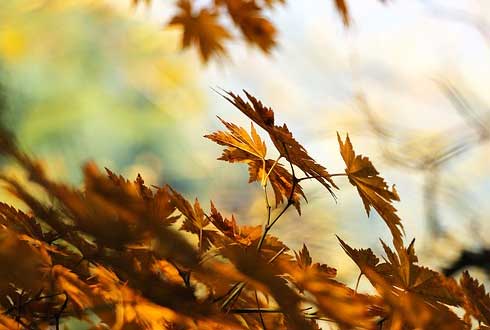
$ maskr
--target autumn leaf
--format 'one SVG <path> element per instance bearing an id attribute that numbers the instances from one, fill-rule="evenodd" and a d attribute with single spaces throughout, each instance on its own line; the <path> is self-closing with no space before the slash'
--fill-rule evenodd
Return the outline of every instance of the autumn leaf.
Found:
<path id="1" fill-rule="evenodd" d="M 288 326 L 292 329 L 296 330 L 303 329 L 307 330 L 309 329 L 313 330 L 312 325 L 305 319 L 300 311 L 301 298 L 297 292 L 289 286 L 286 280 L 282 277 L 283 269 L 274 263 L 270 263 L 254 250 L 244 249 L 236 245 L 229 245 L 221 251 L 223 256 L 230 260 L 241 273 L 247 276 L 254 285 L 258 287 L 263 287 L 267 288 L 267 292 L 272 296 L 281 309 L 287 314 Z"/>
<path id="2" fill-rule="evenodd" d="M 379 260 L 370 249 L 354 249 L 342 240 L 338 238 L 344 250 L 358 266 L 363 274 L 368 278 L 371 283 L 390 306 L 388 315 L 384 316 L 386 326 L 391 329 L 400 329 L 401 324 L 410 324 L 414 327 L 440 329 L 455 329 L 462 330 L 464 325 L 446 305 L 461 306 L 462 293 L 454 279 L 445 277 L 441 274 L 424 267 L 416 265 L 418 259 L 415 253 L 413 241 L 408 248 L 401 248 L 394 252 L 382 242 L 386 255 L 384 262 L 379 263 Z"/>
<path id="3" fill-rule="evenodd" d="M 356 249 L 352 248 L 339 237 L 336 238 L 340 241 L 341 246 L 346 253 L 357 265 L 363 274 L 366 267 L 374 269 L 379 262 L 379 260 L 374 254 L 371 249 Z"/>
<path id="4" fill-rule="evenodd" d="M 301 250 L 297 252 L 295 250 L 295 255 L 296 263 L 299 268 L 304 271 L 320 272 L 324 275 L 328 277 L 334 278 L 337 274 L 337 270 L 324 264 L 317 263 L 313 263 L 308 249 L 305 243 Z"/>
<path id="5" fill-rule="evenodd" d="M 178 5 L 180 12 L 169 21 L 169 25 L 180 25 L 183 29 L 183 39 L 182 43 L 184 48 L 194 45 L 198 47 L 200 52 L 201 58 L 206 62 L 213 56 L 222 55 L 226 53 L 225 49 L 223 45 L 224 41 L 232 37 L 222 25 L 218 23 L 218 14 L 210 9 L 201 9 L 198 14 L 193 13 L 192 3 L 188 0 L 179 0 Z"/>
<path id="6" fill-rule="evenodd" d="M 193 206 L 181 195 L 170 187 L 168 187 L 171 192 L 171 197 L 177 208 L 182 215 L 184 215 L 185 219 L 180 229 L 197 235 L 199 240 L 199 247 L 201 251 L 205 251 L 209 248 L 211 243 L 213 240 L 213 235 L 214 231 L 205 228 L 210 222 L 203 211 L 197 198 L 196 198 Z"/>
<path id="7" fill-rule="evenodd" d="M 231 219 L 224 218 L 221 214 L 216 208 L 212 201 L 211 203 L 211 212 L 209 218 L 212 224 L 222 233 L 231 240 L 236 243 L 242 244 L 247 247 L 252 245 L 256 241 L 259 239 L 262 233 L 262 226 L 239 226 L 236 221 L 235 217 L 232 215 Z"/>
<path id="8" fill-rule="evenodd" d="M 31 216 L 29 216 L 22 211 L 18 210 L 11 206 L 0 202 L 0 223 L 4 224 L 4 225 L 16 230 L 17 232 L 28 235 L 36 239 L 43 240 L 45 237 L 40 224 Z"/>
<path id="9" fill-rule="evenodd" d="M 218 117 L 221 122 L 222 122 L 229 132 L 220 131 L 204 136 L 221 145 L 227 146 L 231 148 L 227 148 L 220 159 L 232 162 L 237 161 L 245 161 L 253 159 L 265 160 L 267 149 L 265 144 L 257 133 L 252 123 L 251 126 L 251 137 L 246 130 L 236 125 L 227 122 Z"/>
<path id="10" fill-rule="evenodd" d="M 233 0 L 222 0 L 226 5 L 229 14 L 233 21 L 238 27 L 247 41 L 260 47 L 266 53 L 270 51 L 276 44 L 276 29 L 272 23 L 262 15 L 262 9 L 255 1 Z"/>
<path id="11" fill-rule="evenodd" d="M 270 159 L 265 159 L 267 151 L 266 146 L 256 131 L 252 123 L 250 136 L 246 130 L 236 125 L 227 122 L 218 117 L 228 130 L 228 132 L 220 131 L 207 135 L 205 137 L 221 145 L 227 146 L 219 160 L 227 161 L 231 163 L 239 162 L 248 164 L 249 176 L 249 183 L 254 182 L 260 182 L 263 187 L 268 180 L 271 184 L 275 198 L 275 205 L 276 207 L 285 201 L 289 202 L 290 197 L 299 214 L 301 214 L 300 203 L 300 197 L 306 198 L 301 186 L 297 183 L 293 185 L 293 176 L 285 169 L 283 165 Z M 291 193 L 294 186 L 294 191 L 291 195 Z"/>
<path id="12" fill-rule="evenodd" d="M 362 273 L 366 275 L 374 271 L 392 286 L 394 291 L 401 289 L 405 291 L 414 293 L 428 301 L 434 304 L 441 303 L 454 306 L 460 305 L 461 301 L 461 292 L 454 280 L 445 276 L 426 267 L 417 265 L 418 259 L 415 253 L 414 244 L 414 239 L 408 248 L 398 248 L 395 254 L 382 240 L 381 242 L 386 255 L 384 262 L 378 263 L 379 259 L 374 255 L 370 249 L 366 250 L 358 250 L 354 249 L 349 246 L 339 238 L 339 240 L 344 250 L 359 267 Z M 367 276 L 370 281 L 375 284 L 372 277 Z"/>
<path id="13" fill-rule="evenodd" d="M 466 270 L 462 275 L 460 282 L 461 287 L 464 292 L 465 299 L 464 300 L 464 307 L 467 313 L 468 313 L 474 317 L 480 322 L 484 323 L 488 326 L 490 326 L 490 298 L 489 294 L 485 290 L 484 284 L 480 284 L 477 280 L 472 278 Z"/>
<path id="14" fill-rule="evenodd" d="M 393 201 L 399 201 L 399 197 L 394 186 L 390 189 L 368 158 L 361 155 L 356 155 L 354 151 L 348 135 L 344 143 L 337 132 L 338 140 L 342 157 L 347 167 L 345 171 L 348 176 L 350 183 L 356 187 L 364 205 L 368 217 L 372 206 L 383 219 L 388 226 L 392 234 L 396 246 L 402 246 L 402 235 L 403 227 L 400 219 L 396 213 L 396 209 L 392 204 Z"/>
<path id="15" fill-rule="evenodd" d="M 285 124 L 281 126 L 275 125 L 274 113 L 272 109 L 264 106 L 260 101 L 245 91 L 244 91 L 250 103 L 245 101 L 239 96 L 229 92 L 222 96 L 226 99 L 244 114 L 268 133 L 272 141 L 282 157 L 302 170 L 307 176 L 315 179 L 321 183 L 333 196 L 332 187 L 337 188 L 326 169 L 309 156 L 305 148 L 297 142 Z"/>
<path id="16" fill-rule="evenodd" d="M 302 249 L 295 253 L 295 267 L 289 270 L 291 280 L 300 292 L 308 291 L 305 297 L 314 297 L 311 302 L 315 304 L 319 310 L 316 314 L 323 316 L 336 321 L 342 329 L 349 329 L 358 327 L 370 329 L 374 323 L 374 318 L 369 311 L 368 306 L 375 302 L 369 296 L 357 294 L 351 289 L 334 279 L 337 273 L 336 269 L 326 266 L 328 265 L 313 262 L 307 247 L 304 243 Z"/>
<path id="17" fill-rule="evenodd" d="M 463 330 L 467 329 L 466 324 L 451 310 L 446 305 L 425 300 L 425 297 L 418 295 L 411 291 L 404 290 L 392 285 L 389 280 L 368 266 L 365 270 L 365 274 L 388 306 L 389 310 L 387 314 L 384 318 L 383 327 L 400 330 L 405 329 L 434 329 L 457 330 Z"/>

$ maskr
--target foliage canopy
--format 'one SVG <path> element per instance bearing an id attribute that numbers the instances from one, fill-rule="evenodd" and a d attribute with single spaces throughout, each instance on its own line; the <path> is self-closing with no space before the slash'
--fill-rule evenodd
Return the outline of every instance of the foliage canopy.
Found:
<path id="1" fill-rule="evenodd" d="M 1 328 L 47 329 L 53 325 L 57 328 L 69 318 L 77 318 L 98 329 L 319 329 L 318 321 L 327 321 L 342 329 L 472 329 L 473 320 L 478 321 L 478 329 L 489 329 L 490 298 L 483 287 L 465 271 L 459 282 L 418 264 L 413 242 L 406 247 L 403 242 L 403 226 L 392 203 L 400 199 L 395 189 L 390 189 L 367 157 L 356 154 L 348 135 L 344 139 L 338 134 L 340 153 L 346 164 L 345 173 L 330 174 L 310 156 L 285 125 L 276 125 L 273 110 L 245 91 L 248 101 L 228 91 L 223 96 L 267 133 L 280 156 L 275 160 L 267 159 L 267 147 L 252 123 L 250 131 L 220 119 L 228 131 L 213 132 L 205 137 L 225 147 L 220 160 L 248 164 L 251 182 L 259 182 L 264 192 L 265 225 L 244 226 L 234 216 L 224 217 L 212 202 L 207 210 L 197 199 L 192 203 L 169 186 L 147 186 L 140 175 L 133 182 L 108 170 L 103 175 L 93 163 L 84 167 L 84 188 L 78 189 L 49 179 L 37 161 L 21 152 L 7 131 L 1 132 L 1 154 L 14 160 L 29 174 L 30 182 L 41 187 L 49 198 L 47 202 L 38 198 L 13 178 L 1 175 L 8 190 L 24 202 L 31 212 L 25 213 L 6 204 L 0 204 L 0 254 Z M 340 245 L 372 285 L 375 294 L 362 293 L 336 280 L 336 268 L 313 261 L 306 245 L 299 251 L 292 251 L 278 238 L 270 234 L 272 227 L 292 205 L 300 212 L 301 199 L 306 197 L 300 184 L 305 180 L 316 180 L 332 195 L 338 187 L 333 178 L 345 176 L 356 188 L 367 212 L 373 207 L 386 223 L 392 235 L 394 250 L 381 241 L 385 254 L 381 259 L 369 249 L 355 249 L 339 238 Z M 269 203 L 268 188 L 270 184 L 275 197 L 275 208 Z"/>

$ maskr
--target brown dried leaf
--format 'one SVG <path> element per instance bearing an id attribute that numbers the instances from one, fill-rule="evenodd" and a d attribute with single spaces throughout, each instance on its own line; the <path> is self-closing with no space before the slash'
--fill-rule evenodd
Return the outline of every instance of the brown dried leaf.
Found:
<path id="1" fill-rule="evenodd" d="M 205 251 L 210 248 L 215 232 L 209 229 L 205 229 L 209 224 L 210 221 L 203 211 L 197 198 L 196 198 L 193 206 L 181 195 L 170 187 L 168 187 L 171 192 L 171 197 L 175 205 L 179 211 L 185 218 L 180 229 L 197 235 L 199 239 L 199 247 L 201 252 Z"/>
<path id="2" fill-rule="evenodd" d="M 227 146 L 219 160 L 227 161 L 231 163 L 238 162 L 248 164 L 249 170 L 249 182 L 260 182 L 263 186 L 267 178 L 273 189 L 276 207 L 285 201 L 289 200 L 290 196 L 299 214 L 301 214 L 300 205 L 300 197 L 306 198 L 299 184 L 295 184 L 295 190 L 291 197 L 291 191 L 293 188 L 293 177 L 284 167 L 284 166 L 276 161 L 265 159 L 267 150 L 265 144 L 257 133 L 252 123 L 251 126 L 251 135 L 248 134 L 246 130 L 233 124 L 227 122 L 218 117 L 228 130 L 229 132 L 218 131 L 209 135 L 205 135 L 205 137 L 221 145 Z"/>
<path id="3" fill-rule="evenodd" d="M 304 147 L 296 141 L 286 125 L 278 126 L 274 124 L 274 113 L 272 109 L 264 106 L 260 101 L 245 91 L 244 92 L 251 103 L 244 101 L 241 97 L 230 92 L 226 92 L 226 95 L 222 96 L 267 132 L 278 151 L 280 155 L 299 168 L 308 176 L 314 178 L 319 181 L 333 196 L 332 187 L 337 188 L 326 169 L 309 156 Z"/>
<path id="4" fill-rule="evenodd" d="M 262 9 L 255 1 L 233 0 L 222 0 L 226 5 L 229 14 L 233 21 L 241 31 L 247 41 L 260 47 L 264 52 L 268 53 L 276 44 L 276 30 L 273 24 L 266 18 L 262 14 Z"/>
<path id="5" fill-rule="evenodd" d="M 202 60 L 207 62 L 211 56 L 225 55 L 226 51 L 223 45 L 224 41 L 232 37 L 222 25 L 218 23 L 218 14 L 210 9 L 201 9 L 198 14 L 193 13 L 193 8 L 190 0 L 179 0 L 178 5 L 180 12 L 169 21 L 169 25 L 180 25 L 183 29 L 183 47 L 186 48 L 194 43 L 199 49 Z"/>
<path id="6" fill-rule="evenodd" d="M 265 144 L 257 133 L 252 123 L 251 126 L 251 135 L 249 135 L 245 129 L 231 123 L 225 121 L 218 117 L 221 122 L 222 122 L 229 132 L 220 131 L 204 136 L 207 138 L 221 145 L 229 147 L 220 159 L 232 162 L 236 161 L 240 162 L 252 159 L 256 159 L 265 160 L 267 149 Z M 241 153 L 236 153 L 237 149 L 243 152 Z"/>
<path id="7" fill-rule="evenodd" d="M 383 219 L 388 226 L 392 234 L 395 246 L 400 247 L 403 245 L 402 240 L 402 235 L 403 227 L 400 219 L 396 213 L 396 209 L 392 204 L 393 201 L 399 201 L 399 197 L 394 186 L 390 191 L 383 178 L 378 175 L 379 174 L 371 162 L 368 157 L 355 154 L 348 135 L 344 143 L 337 132 L 338 141 L 340 148 L 340 152 L 347 167 L 345 171 L 348 176 L 350 183 L 356 187 L 369 217 L 370 207 L 373 207 Z"/>
<path id="8" fill-rule="evenodd" d="M 347 254 L 358 266 L 362 273 L 364 273 L 364 269 L 367 267 L 371 268 L 375 268 L 378 263 L 379 263 L 379 259 L 375 256 L 371 249 L 354 249 L 350 247 L 350 246 L 337 236 L 337 240 L 338 239 L 343 249 Z"/>
<path id="9" fill-rule="evenodd" d="M 483 322 L 487 325 L 490 325 L 490 295 L 486 292 L 483 284 L 479 284 L 477 280 L 472 278 L 466 270 L 462 276 L 460 280 L 460 284 L 465 296 L 464 303 L 463 307 L 465 308 L 466 312 L 475 317 L 478 321 Z"/>

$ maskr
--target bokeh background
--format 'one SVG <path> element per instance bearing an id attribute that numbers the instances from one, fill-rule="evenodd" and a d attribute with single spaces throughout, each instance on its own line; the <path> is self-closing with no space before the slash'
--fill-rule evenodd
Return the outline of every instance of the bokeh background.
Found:
<path id="1" fill-rule="evenodd" d="M 174 9 L 172 1 L 154 0 L 149 6 L 142 2 L 135 7 L 128 1 L 51 0 L 3 0 L 0 6 L 0 80 L 8 110 L 2 119 L 15 133 L 23 149 L 41 159 L 52 177 L 81 185 L 80 166 L 89 160 L 131 178 L 140 173 L 147 183 L 158 185 L 169 183 L 190 198 L 198 197 L 204 205 L 211 199 L 227 214 L 234 213 L 241 223 L 261 223 L 266 215 L 260 186 L 247 184 L 247 166 L 219 162 L 220 149 L 202 136 L 221 127 L 215 115 L 248 128 L 249 121 L 213 90 L 219 88 L 236 92 L 246 89 L 274 109 L 278 122 L 286 122 L 297 138 L 333 174 L 344 170 L 336 139 L 336 132 L 349 132 L 356 151 L 369 156 L 388 182 L 395 184 L 402 200 L 397 205 L 406 230 L 407 241 L 417 236 L 416 247 L 421 260 L 439 269 L 446 267 L 464 250 L 477 251 L 490 246 L 489 233 L 490 155 L 487 142 L 490 136 L 490 3 L 485 0 L 397 0 L 382 4 L 378 1 L 351 0 L 352 25 L 346 29 L 330 0 L 290 1 L 267 13 L 278 29 L 278 44 L 269 55 L 238 40 L 228 47 L 229 56 L 203 63 L 195 49 L 180 50 L 180 29 L 164 27 Z M 306 242 L 315 258 L 339 269 L 341 279 L 350 283 L 358 276 L 355 265 L 346 258 L 335 238 L 335 233 L 354 246 L 370 247 L 380 253 L 378 238 L 389 238 L 384 223 L 373 213 L 368 220 L 356 192 L 346 179 L 338 178 L 338 202 L 314 182 L 305 184 L 309 201 L 300 217 L 291 210 L 278 224 L 273 231 L 295 250 Z M 21 178 L 23 173 L 5 161 L 1 170 Z M 1 200 L 15 203 L 11 196 L 2 191 Z"/>

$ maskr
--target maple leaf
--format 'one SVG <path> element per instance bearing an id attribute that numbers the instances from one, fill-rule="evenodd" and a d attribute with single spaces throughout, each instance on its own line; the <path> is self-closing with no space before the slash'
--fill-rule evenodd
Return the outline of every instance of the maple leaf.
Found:
<path id="1" fill-rule="evenodd" d="M 328 265 L 317 263 L 313 263 L 308 248 L 304 243 L 302 249 L 294 252 L 295 256 L 295 265 L 298 269 L 292 272 L 292 281 L 296 286 L 301 293 L 303 293 L 305 289 L 305 282 L 308 282 L 308 279 L 314 278 L 321 277 L 328 279 L 336 277 L 337 272 L 336 269 L 326 266 Z"/>
<path id="2" fill-rule="evenodd" d="M 283 312 L 287 315 L 288 325 L 291 329 L 312 329 L 311 325 L 305 319 L 299 309 L 301 298 L 298 293 L 289 286 L 286 280 L 282 277 L 284 269 L 276 263 L 269 263 L 262 255 L 240 247 L 237 245 L 229 245 L 221 250 L 222 255 L 232 262 L 237 269 L 243 274 L 248 277 L 248 282 L 257 288 L 262 289 L 271 294 Z"/>
<path id="3" fill-rule="evenodd" d="M 284 158 L 301 169 L 308 177 L 314 178 L 322 184 L 333 196 L 332 187 L 337 188 L 326 169 L 309 156 L 304 147 L 296 141 L 286 125 L 279 126 L 275 125 L 274 113 L 272 109 L 264 106 L 260 101 L 245 91 L 244 92 L 250 102 L 245 101 L 239 96 L 229 92 L 222 96 L 253 121 L 266 131 L 269 135 L 273 143 L 280 154 Z"/>
<path id="4" fill-rule="evenodd" d="M 480 284 L 477 280 L 472 278 L 467 271 L 464 271 L 460 280 L 460 284 L 465 296 L 464 303 L 464 307 L 467 313 L 473 316 L 479 321 L 485 323 L 487 326 L 490 325 L 490 298 L 489 294 L 485 290 L 484 284 Z"/>
<path id="5" fill-rule="evenodd" d="M 374 254 L 371 249 L 356 249 L 352 248 L 339 237 L 336 238 L 340 241 L 341 246 L 346 253 L 357 265 L 363 274 L 366 267 L 374 268 L 379 264 L 379 260 Z"/>
<path id="6" fill-rule="evenodd" d="M 298 252 L 295 251 L 295 256 L 296 262 L 299 268 L 304 271 L 320 272 L 324 275 L 328 277 L 334 278 L 337 273 L 336 269 L 328 266 L 324 264 L 317 263 L 313 263 L 308 249 L 306 245 L 307 244 L 303 244 L 302 250 Z"/>
<path id="7" fill-rule="evenodd" d="M 122 176 L 114 173 L 105 167 L 109 179 L 115 186 L 122 190 L 130 193 L 135 191 L 144 202 L 148 210 L 148 215 L 151 223 L 158 224 L 167 225 L 167 226 L 172 224 L 179 219 L 179 216 L 172 216 L 175 210 L 175 207 L 172 202 L 168 187 L 159 188 L 155 187 L 157 190 L 154 194 L 151 189 L 144 185 L 144 180 L 139 173 L 133 183 Z"/>
<path id="8" fill-rule="evenodd" d="M 378 175 L 379 174 L 369 159 L 361 155 L 356 155 L 354 151 L 348 135 L 344 143 L 338 133 L 337 133 L 338 140 L 342 157 L 347 167 L 345 171 L 348 176 L 350 183 L 355 186 L 363 202 L 368 217 L 370 212 L 370 207 L 373 207 L 383 219 L 388 226 L 392 234 L 396 246 L 402 246 L 402 235 L 403 227 L 400 219 L 396 213 L 396 209 L 392 204 L 393 201 L 400 201 L 394 185 L 390 191 L 383 178 Z"/>
<path id="9" fill-rule="evenodd" d="M 418 259 L 415 253 L 414 246 L 414 239 L 408 248 L 398 248 L 395 254 L 382 240 L 381 242 L 387 256 L 386 261 L 375 266 L 375 270 L 386 279 L 395 287 L 411 292 L 423 297 L 427 301 L 435 303 L 441 302 L 448 305 L 457 306 L 461 304 L 461 298 L 462 294 L 453 278 L 447 278 L 443 275 L 428 268 L 417 265 Z"/>
<path id="10" fill-rule="evenodd" d="M 205 251 L 209 248 L 213 238 L 214 231 L 204 228 L 207 227 L 210 221 L 203 211 L 197 198 L 196 198 L 193 206 L 181 195 L 170 187 L 168 187 L 171 192 L 171 197 L 180 213 L 184 215 L 185 219 L 180 229 L 197 235 L 199 239 L 199 247 L 201 251 Z"/>
<path id="11" fill-rule="evenodd" d="M 255 158 L 263 161 L 266 157 L 267 149 L 265 144 L 257 133 L 252 123 L 251 126 L 251 137 L 245 129 L 231 123 L 229 123 L 218 117 L 219 119 L 229 131 L 231 133 L 220 131 L 204 136 L 221 145 L 232 147 L 223 154 L 221 159 L 226 160 L 231 162 L 236 161 L 242 161 Z"/>
<path id="12" fill-rule="evenodd" d="M 370 249 L 363 250 L 353 249 L 338 237 L 343 249 L 360 268 L 361 274 L 365 275 L 376 289 L 391 307 L 389 315 L 384 316 L 388 328 L 399 329 L 397 324 L 408 323 L 421 328 L 463 329 L 463 323 L 445 305 L 460 306 L 462 301 L 462 293 L 454 279 L 445 277 L 441 274 L 415 264 L 418 260 L 415 254 L 413 242 L 408 248 L 401 248 L 395 253 L 382 242 L 387 257 L 383 263 L 379 263 L 379 260 Z"/>
<path id="13" fill-rule="evenodd" d="M 212 201 L 211 203 L 211 212 L 209 218 L 212 224 L 227 237 L 233 241 L 237 243 L 243 244 L 245 246 L 251 246 L 255 241 L 259 239 L 262 233 L 262 226 L 243 226 L 241 227 L 237 225 L 235 217 L 232 215 L 231 219 L 224 218 L 216 208 Z"/>
<path id="14" fill-rule="evenodd" d="M 191 44 L 195 44 L 199 49 L 201 57 L 206 63 L 212 56 L 222 55 L 226 53 L 223 42 L 232 37 L 223 26 L 218 23 L 218 14 L 212 10 L 204 8 L 200 10 L 198 14 L 194 14 L 190 0 L 179 0 L 178 5 L 180 12 L 172 18 L 168 25 L 180 25 L 183 29 L 183 35 L 182 40 L 183 48 L 188 48 Z"/>
<path id="15" fill-rule="evenodd" d="M 389 280 L 369 267 L 365 268 L 365 274 L 382 297 L 384 301 L 389 307 L 389 313 L 383 318 L 387 321 L 382 323 L 384 328 L 401 330 L 404 329 L 432 329 L 463 330 L 467 329 L 467 325 L 452 311 L 445 304 L 436 303 L 410 291 L 403 290 L 390 283 Z"/>
<path id="16" fill-rule="evenodd" d="M 211 211 L 209 219 L 214 226 L 230 240 L 233 245 L 239 244 L 244 248 L 248 248 L 257 245 L 263 233 L 263 229 L 261 225 L 251 226 L 246 225 L 242 226 L 238 225 L 233 215 L 230 219 L 224 218 L 211 201 Z M 272 259 L 281 258 L 281 257 L 285 251 L 289 250 L 287 246 L 277 238 L 270 235 L 266 235 L 261 250 L 261 255 L 270 260 Z M 219 245 L 219 238 L 213 236 L 213 245 Z M 219 247 L 223 247 L 230 244 L 230 242 L 224 242 Z M 286 256 L 283 258 L 289 260 L 290 256 Z"/>
<path id="17" fill-rule="evenodd" d="M 1 223 L 15 230 L 20 233 L 28 235 L 36 239 L 44 240 L 44 234 L 39 223 L 33 217 L 29 216 L 21 211 L 16 209 L 10 205 L 0 202 L 0 223 Z"/>
<path id="18" fill-rule="evenodd" d="M 204 136 L 207 138 L 221 145 L 227 146 L 219 160 L 227 161 L 231 163 L 239 162 L 248 164 L 249 172 L 249 183 L 259 181 L 264 187 L 266 180 L 269 180 L 273 189 L 276 207 L 285 201 L 289 201 L 290 196 L 299 214 L 301 214 L 300 203 L 300 197 L 306 198 L 300 184 L 293 184 L 293 176 L 285 169 L 283 165 L 275 161 L 269 159 L 265 159 L 267 151 L 266 145 L 257 133 L 253 124 L 251 124 L 251 135 L 244 129 L 233 124 L 225 121 L 218 117 L 228 130 L 229 132 L 220 131 Z M 290 194 L 294 186 L 294 191 L 292 195 Z"/>
<path id="19" fill-rule="evenodd" d="M 239 28 L 246 39 L 249 42 L 257 45 L 266 53 L 270 51 L 275 45 L 276 30 L 273 24 L 261 14 L 262 8 L 254 1 L 232 0 L 222 0 L 226 5 L 229 14 L 233 21 Z"/>
<path id="20" fill-rule="evenodd" d="M 335 321 L 340 325 L 341 329 L 349 329 L 358 327 L 365 328 L 371 328 L 374 323 L 374 319 L 367 307 L 373 303 L 370 297 L 356 293 L 345 285 L 333 279 L 336 275 L 336 269 L 326 266 L 328 265 L 313 262 L 307 247 L 304 243 L 302 249 L 295 253 L 295 267 L 288 269 L 286 264 L 287 273 L 290 274 L 291 280 L 300 292 L 308 291 L 305 297 L 311 296 L 315 297 L 312 301 L 319 309 L 318 315 L 324 316 Z"/>

